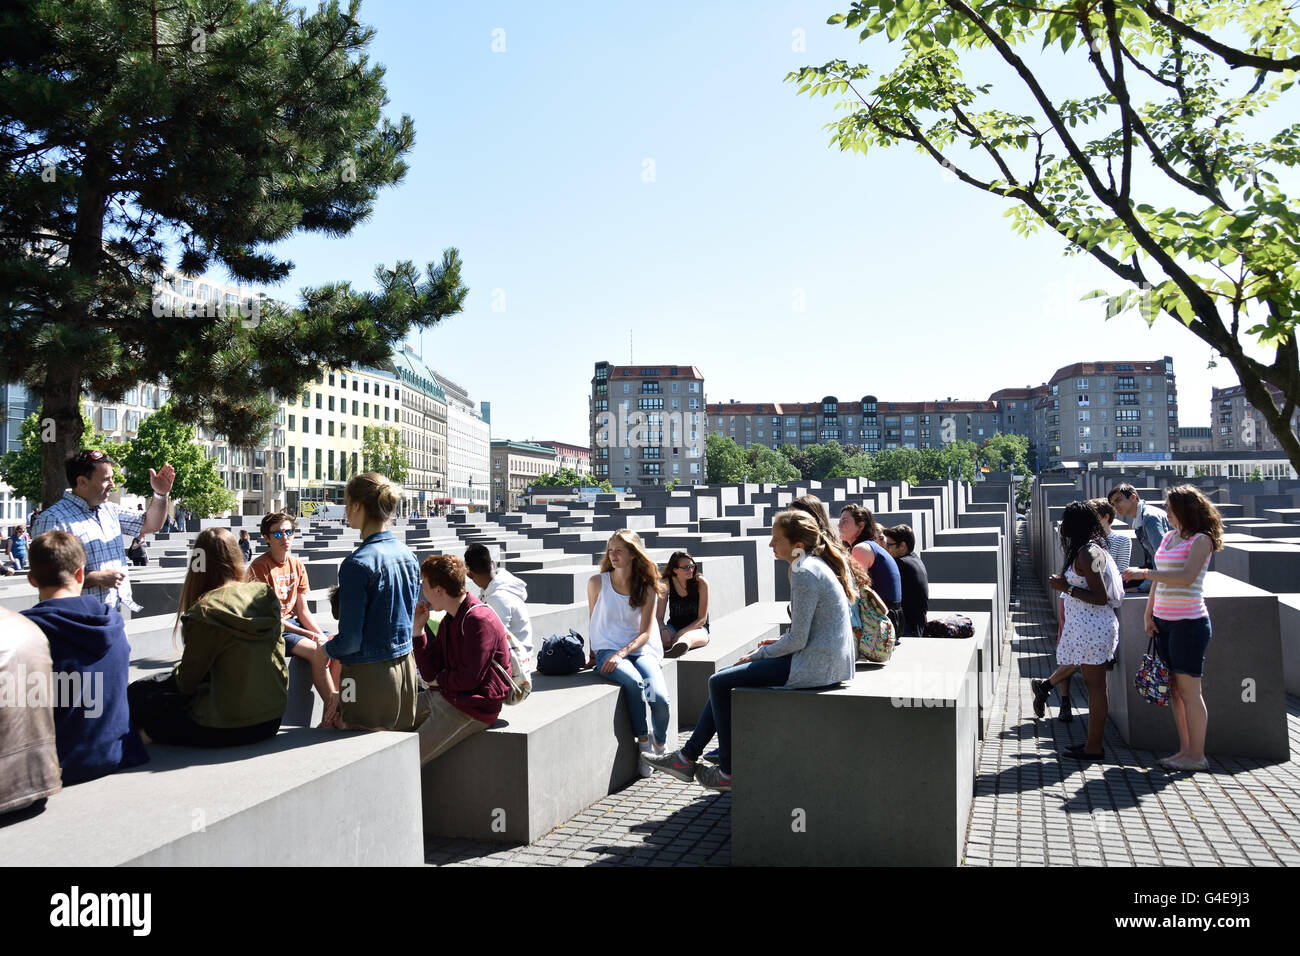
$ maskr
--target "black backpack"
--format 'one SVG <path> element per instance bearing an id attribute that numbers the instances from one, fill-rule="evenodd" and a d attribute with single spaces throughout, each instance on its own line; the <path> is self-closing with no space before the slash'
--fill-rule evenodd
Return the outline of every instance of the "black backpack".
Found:
<path id="1" fill-rule="evenodd" d="M 972 620 L 967 616 L 959 614 L 953 614 L 929 619 L 924 630 L 924 636 L 940 638 L 966 638 L 974 636 L 974 629 Z"/>
<path id="2" fill-rule="evenodd" d="M 537 670 L 544 675 L 561 676 L 575 674 L 586 665 L 584 638 L 571 628 L 567 634 L 555 634 L 545 639 L 537 659 Z"/>

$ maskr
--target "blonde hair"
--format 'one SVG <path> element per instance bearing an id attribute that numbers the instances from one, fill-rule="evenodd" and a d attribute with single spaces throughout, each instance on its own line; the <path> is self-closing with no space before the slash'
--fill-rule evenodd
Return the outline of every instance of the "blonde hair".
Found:
<path id="1" fill-rule="evenodd" d="M 173 637 L 181 622 L 181 617 L 204 595 L 210 591 L 231 583 L 243 582 L 247 576 L 244 561 L 235 536 L 227 528 L 210 528 L 201 532 L 197 537 L 189 558 L 187 575 L 182 586 L 173 633 Z"/>
<path id="2" fill-rule="evenodd" d="M 1167 493 L 1167 509 L 1175 515 L 1180 527 L 1180 534 L 1186 539 L 1197 533 L 1204 533 L 1211 540 L 1214 551 L 1221 550 L 1223 529 L 1220 516 L 1216 508 L 1199 489 L 1189 484 L 1185 484 L 1169 489 Z"/>
<path id="3" fill-rule="evenodd" d="M 361 504 L 368 520 L 377 523 L 388 523 L 397 508 L 400 498 L 395 485 L 385 476 L 377 472 L 371 471 L 355 475 L 349 481 L 345 489 L 345 502 L 353 502 Z"/>
<path id="4" fill-rule="evenodd" d="M 624 544 L 631 557 L 630 568 L 629 603 L 630 607 L 641 608 L 652 596 L 656 599 L 663 594 L 664 586 L 660 578 L 658 566 L 645 552 L 642 540 L 637 533 L 628 529 L 621 529 L 613 534 L 610 538 L 600 566 L 601 573 L 614 570 L 608 554 L 609 547 L 616 539 Z"/>
<path id="5" fill-rule="evenodd" d="M 839 581 L 850 604 L 857 599 L 859 588 L 867 584 L 869 579 L 865 571 L 847 556 L 840 544 L 819 528 L 815 520 L 804 511 L 788 510 L 777 515 L 773 523 L 773 529 L 793 544 L 803 548 L 806 554 L 821 558 L 828 565 Z"/>

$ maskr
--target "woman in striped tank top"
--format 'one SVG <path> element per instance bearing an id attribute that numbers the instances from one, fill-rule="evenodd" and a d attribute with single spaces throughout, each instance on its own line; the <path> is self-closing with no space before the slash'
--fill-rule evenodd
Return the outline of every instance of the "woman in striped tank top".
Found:
<path id="1" fill-rule="evenodd" d="M 1211 626 L 1203 594 L 1203 581 L 1212 553 L 1222 548 L 1222 526 L 1218 510 L 1192 485 L 1182 485 L 1168 490 L 1166 508 L 1171 530 L 1165 534 L 1155 556 L 1155 569 L 1129 568 L 1124 573 L 1125 580 L 1150 580 L 1155 582 L 1148 597 L 1145 619 L 1147 633 L 1155 636 L 1157 651 L 1171 671 L 1171 703 L 1180 742 L 1180 751 L 1159 762 L 1168 770 L 1194 771 L 1206 769 L 1204 748 L 1208 715 L 1202 694 L 1202 677 L 1205 655 L 1211 636 Z"/>

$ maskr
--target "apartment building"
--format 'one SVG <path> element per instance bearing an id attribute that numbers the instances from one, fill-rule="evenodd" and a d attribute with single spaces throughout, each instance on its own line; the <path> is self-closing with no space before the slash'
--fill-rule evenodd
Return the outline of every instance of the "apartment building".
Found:
<path id="1" fill-rule="evenodd" d="M 1081 455 L 1112 452 L 1118 455 L 1168 455 L 1178 450 L 1178 405 L 1172 357 L 1166 356 L 1162 359 L 1147 361 L 1077 363 L 1058 369 L 1049 380 L 1047 394 L 1041 402 L 1043 444 L 1038 447 L 1039 467 L 1051 467 L 1065 460 L 1074 460 Z"/>
<path id="2" fill-rule="evenodd" d="M 466 389 L 435 372 L 435 379 L 446 395 L 448 414 L 446 495 L 436 501 L 440 505 L 480 512 L 488 510 L 491 503 L 490 454 L 490 403 L 483 402 L 476 409 Z"/>
<path id="3" fill-rule="evenodd" d="M 1178 451 L 1188 453 L 1204 453 L 1213 450 L 1212 427 L 1197 427 L 1179 426 Z"/>
<path id="4" fill-rule="evenodd" d="M 705 478 L 706 397 L 703 374 L 691 365 L 614 366 L 607 362 L 596 362 L 591 387 L 590 420 L 592 476 L 599 480 L 608 479 L 615 488 L 630 489 L 658 487 L 675 478 L 680 484 L 701 484 Z"/>
<path id="5" fill-rule="evenodd" d="M 402 386 L 402 442 L 407 452 L 409 463 L 404 488 L 407 512 L 414 509 L 425 514 L 432 507 L 450 502 L 447 486 L 448 403 L 445 391 L 437 380 L 436 373 L 429 369 L 410 347 L 406 346 L 393 354 L 391 366 Z"/>
<path id="6" fill-rule="evenodd" d="M 287 452 L 286 496 L 289 509 L 306 515 L 321 503 L 342 503 L 347 480 L 368 468 L 362 454 L 366 427 L 402 428 L 402 384 L 394 372 L 387 369 L 359 367 L 324 371 L 298 395 L 285 397 Z"/>
<path id="7" fill-rule="evenodd" d="M 571 469 L 579 475 L 592 475 L 592 451 L 590 447 L 579 446 L 553 441 L 540 441 L 535 444 L 553 449 L 556 453 L 555 470 Z"/>
<path id="8" fill-rule="evenodd" d="M 855 402 L 842 402 L 830 395 L 815 403 L 742 404 L 734 401 L 709 405 L 707 431 L 733 439 L 743 446 L 758 444 L 778 448 L 787 443 L 799 448 L 831 442 L 856 446 L 869 453 L 904 447 L 920 449 L 938 447 L 955 440 L 981 441 L 1000 430 L 1000 413 L 996 402 L 945 399 L 931 402 L 883 402 L 870 394 Z"/>
<path id="9" fill-rule="evenodd" d="M 1282 447 L 1257 409 L 1252 406 L 1241 385 L 1224 388 L 1211 388 L 1211 437 L 1213 451 L 1279 451 Z M 1269 384 L 1268 389 L 1278 408 L 1282 406 L 1284 392 Z M 1300 409 L 1291 418 L 1291 429 L 1300 435 Z"/>
<path id="10" fill-rule="evenodd" d="M 0 384 L 0 395 L 4 416 L 4 440 L 0 447 L 0 454 L 10 451 L 18 451 L 22 448 L 20 434 L 23 421 L 38 410 L 38 400 L 20 383 Z M 0 525 L 6 528 L 12 524 L 23 522 L 38 503 L 16 495 L 8 485 L 0 480 Z"/>
<path id="11" fill-rule="evenodd" d="M 492 440 L 491 445 L 492 489 L 492 511 L 514 511 L 526 503 L 521 500 L 536 477 L 557 470 L 557 455 L 555 449 L 543 445 L 528 442 L 505 440 Z"/>

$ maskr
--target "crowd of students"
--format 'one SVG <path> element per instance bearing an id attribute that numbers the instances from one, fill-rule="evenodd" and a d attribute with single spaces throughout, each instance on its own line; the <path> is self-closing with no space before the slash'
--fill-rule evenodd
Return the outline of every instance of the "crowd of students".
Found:
<path id="1" fill-rule="evenodd" d="M 0 706 L 0 813 L 31 809 L 65 784 L 81 782 L 149 761 L 146 743 L 215 747 L 254 743 L 278 733 L 288 701 L 288 656 L 305 659 L 324 704 L 322 726 L 342 730 L 394 730 L 418 732 L 422 762 L 430 761 L 464 738 L 495 723 L 510 689 L 511 653 L 531 667 L 532 637 L 523 582 L 494 565 L 485 547 L 471 545 L 465 557 L 432 555 L 421 565 L 389 528 L 399 497 L 393 484 L 376 472 L 353 476 L 345 491 L 346 520 L 361 533 L 361 544 L 339 567 L 339 585 L 331 596 L 337 627 L 327 634 L 310 613 L 308 569 L 291 551 L 297 522 L 285 513 L 266 515 L 259 528 L 267 551 L 249 563 L 249 548 L 225 528 L 204 529 L 196 538 L 182 587 L 174 630 L 182 641 L 181 660 L 169 671 L 128 684 L 130 647 L 113 592 L 82 594 L 87 578 L 87 551 L 78 535 L 58 528 L 39 534 L 28 548 L 27 575 L 40 601 L 21 615 L 0 614 L 0 673 L 7 681 L 20 673 L 45 689 L 30 706 Z M 83 485 L 105 459 L 69 462 Z M 486 605 L 466 592 L 467 577 L 484 588 Z"/>
<path id="2" fill-rule="evenodd" d="M 0 641 L 0 658 L 12 653 L 48 675 L 75 675 L 98 690 L 92 695 L 50 700 L 55 758 L 38 748 L 9 746 L 17 727 L 0 723 L 0 764 L 18 791 L 48 795 L 52 775 L 66 783 L 85 781 L 149 761 L 147 743 L 219 748 L 256 742 L 277 734 L 288 702 L 288 659 L 303 658 L 323 703 L 322 728 L 416 732 L 423 763 L 497 721 L 515 678 L 511 657 L 530 672 L 536 656 L 525 583 L 495 563 L 486 547 L 475 543 L 462 558 L 435 554 L 421 562 L 389 529 L 398 505 L 398 489 L 376 472 L 351 478 L 344 495 L 345 518 L 362 542 L 340 565 L 331 603 L 336 625 L 329 633 L 311 614 L 307 565 L 292 552 L 298 522 L 288 513 L 269 513 L 259 525 L 264 552 L 251 561 L 251 540 L 224 528 L 206 528 L 195 538 L 173 628 L 182 656 L 171 670 L 127 684 L 131 648 L 112 593 L 81 593 L 88 581 L 87 552 L 77 534 L 55 528 L 37 536 L 23 557 L 40 602 L 22 614 L 44 634 L 44 656 Z M 855 651 L 850 609 L 862 590 L 877 589 L 900 633 L 924 626 L 927 586 L 908 526 L 879 530 L 869 509 L 850 506 L 841 514 L 842 540 L 816 497 L 805 496 L 775 519 L 770 548 L 790 568 L 791 628 L 779 641 L 766 641 L 710 681 L 710 698 L 691 738 L 679 751 L 668 754 L 670 702 L 660 663 L 708 644 L 710 587 L 690 552 L 676 551 L 660 571 L 633 530 L 616 531 L 588 588 L 590 665 L 601 678 L 619 684 L 630 706 L 632 729 L 643 755 L 642 774 L 658 769 L 720 789 L 731 788 L 730 691 L 739 686 L 819 687 L 852 678 Z M 102 458 L 68 465 L 102 492 Z M 715 765 L 696 766 L 715 731 L 720 739 Z M 14 786 L 0 792 L 0 812 L 14 808 Z M 479 587 L 483 602 L 468 592 L 467 581 Z"/>
<path id="3" fill-rule="evenodd" d="M 1061 572 L 1048 579 L 1053 590 L 1063 594 L 1055 669 L 1047 680 L 1031 680 L 1035 716 L 1044 717 L 1046 704 L 1054 688 L 1061 697 L 1060 720 L 1070 721 L 1069 678 L 1080 668 L 1088 691 L 1089 716 L 1087 741 L 1066 749 L 1067 756 L 1083 761 L 1104 760 L 1103 736 L 1108 709 L 1106 671 L 1114 666 L 1119 637 L 1119 609 L 1126 591 L 1148 594 L 1143 623 L 1158 656 L 1170 670 L 1170 702 L 1181 748 L 1158 762 L 1167 770 L 1193 772 L 1206 769 L 1204 746 L 1208 718 L 1201 688 L 1204 664 L 1212 630 L 1202 586 L 1212 553 L 1222 548 L 1222 523 L 1216 507 L 1193 485 L 1169 488 L 1163 509 L 1144 503 L 1131 484 L 1121 483 L 1112 488 L 1107 499 L 1071 502 L 1064 510 L 1058 533 L 1064 557 Z M 1116 513 L 1131 523 L 1144 556 L 1141 565 L 1129 565 L 1132 543 L 1110 529 Z"/>

